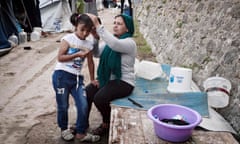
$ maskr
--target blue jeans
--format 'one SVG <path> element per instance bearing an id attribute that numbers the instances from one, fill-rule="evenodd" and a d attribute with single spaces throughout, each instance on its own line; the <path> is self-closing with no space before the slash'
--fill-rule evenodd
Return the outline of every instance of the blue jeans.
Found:
<path id="1" fill-rule="evenodd" d="M 76 129 L 77 133 L 83 134 L 85 133 L 87 128 L 88 128 L 87 120 L 88 115 L 87 111 L 88 111 L 87 101 L 83 81 L 83 76 L 79 76 L 78 87 L 77 86 L 77 75 L 72 74 L 61 70 L 57 70 L 53 73 L 52 78 L 53 87 L 54 89 L 56 94 L 57 110 L 57 118 L 58 126 L 62 129 L 60 130 L 64 130 L 68 128 L 68 115 L 69 101 L 69 97 L 70 93 L 73 96 L 77 110 Z"/>

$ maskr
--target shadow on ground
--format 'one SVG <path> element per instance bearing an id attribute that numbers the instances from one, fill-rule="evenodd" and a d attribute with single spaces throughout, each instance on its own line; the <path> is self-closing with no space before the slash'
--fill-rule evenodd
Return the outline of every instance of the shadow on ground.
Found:
<path id="1" fill-rule="evenodd" d="M 60 135 L 60 131 L 57 125 L 56 120 L 56 112 L 49 114 L 38 117 L 38 120 L 41 122 L 36 125 L 32 127 L 32 128 L 27 135 L 27 144 L 76 144 L 80 142 L 74 141 L 67 142 L 61 139 Z M 108 135 L 101 137 L 101 141 L 97 142 L 93 144 L 107 144 L 108 142 Z M 80 144 L 84 144 L 83 142 Z M 99 124 L 99 119 L 98 122 Z M 97 126 L 92 126 L 95 127 Z"/>

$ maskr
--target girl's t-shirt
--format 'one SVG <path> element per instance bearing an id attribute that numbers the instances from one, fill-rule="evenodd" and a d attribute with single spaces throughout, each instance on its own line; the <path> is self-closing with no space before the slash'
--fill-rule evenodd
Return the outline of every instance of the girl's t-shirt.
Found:
<path id="1" fill-rule="evenodd" d="M 70 55 L 80 51 L 91 51 L 93 48 L 93 43 L 91 41 L 87 40 L 82 40 L 77 37 L 75 33 L 71 33 L 73 34 L 68 34 L 64 36 L 61 40 L 64 40 L 68 42 L 69 46 L 67 53 L 68 54 Z M 76 75 L 79 75 L 81 71 L 85 58 L 82 58 L 78 57 L 70 61 L 64 62 L 60 62 L 58 61 L 56 65 L 55 70 L 63 70 Z"/>

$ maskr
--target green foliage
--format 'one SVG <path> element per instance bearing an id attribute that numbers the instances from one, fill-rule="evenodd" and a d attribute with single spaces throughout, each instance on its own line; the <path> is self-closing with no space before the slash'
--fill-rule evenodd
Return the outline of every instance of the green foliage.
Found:
<path id="1" fill-rule="evenodd" d="M 135 20 L 135 33 L 133 37 L 137 45 L 138 51 L 138 55 L 140 58 L 141 59 L 151 59 L 152 61 L 156 61 L 155 58 L 152 53 L 151 48 L 148 44 L 146 40 L 144 38 L 142 34 L 140 33 L 138 24 Z"/>
<path id="2" fill-rule="evenodd" d="M 146 9 L 148 11 L 150 9 L 151 5 L 148 5 Z"/>
<path id="3" fill-rule="evenodd" d="M 84 4 L 83 0 L 78 0 L 76 1 L 77 9 L 77 13 L 83 13 L 84 11 Z"/>
<path id="4" fill-rule="evenodd" d="M 162 0 L 162 2 L 164 5 L 167 1 L 168 0 Z"/>
<path id="5" fill-rule="evenodd" d="M 178 28 L 182 28 L 183 24 L 183 21 L 181 20 L 177 20 L 176 24 Z"/>
<path id="6" fill-rule="evenodd" d="M 179 39 L 177 38 L 181 37 L 181 32 L 179 31 L 180 32 L 175 32 L 173 36 L 175 39 Z"/>
<path id="7" fill-rule="evenodd" d="M 181 67 L 192 69 L 192 70 L 197 69 L 198 70 L 203 69 L 202 66 L 194 62 L 195 63 L 190 64 L 189 66 L 185 65 L 181 65 Z"/>
<path id="8" fill-rule="evenodd" d="M 213 60 L 208 56 L 206 57 L 205 57 L 202 63 L 205 64 L 207 64 L 211 61 Z"/>

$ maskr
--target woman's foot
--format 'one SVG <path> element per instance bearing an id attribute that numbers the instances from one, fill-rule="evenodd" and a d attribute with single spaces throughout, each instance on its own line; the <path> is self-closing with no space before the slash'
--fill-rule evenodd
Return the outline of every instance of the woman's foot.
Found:
<path id="1" fill-rule="evenodd" d="M 74 139 L 74 136 L 69 129 L 64 129 L 66 130 L 62 130 L 61 133 L 61 138 L 66 141 L 70 141 Z"/>
<path id="2" fill-rule="evenodd" d="M 76 124 L 74 124 L 69 127 L 71 128 L 69 128 L 73 135 L 76 135 L 77 133 Z M 87 128 L 87 132 L 89 129 L 89 128 Z M 87 126 L 89 127 L 89 125 Z"/>
<path id="3" fill-rule="evenodd" d="M 75 138 L 77 141 L 84 142 L 96 142 L 100 140 L 100 136 L 99 135 L 95 135 L 87 133 L 86 135 L 84 134 L 79 134 L 77 133 Z"/>
<path id="4" fill-rule="evenodd" d="M 92 131 L 93 134 L 102 136 L 103 135 L 107 134 L 109 131 L 109 124 L 105 123 L 102 123 L 99 127 Z"/>

